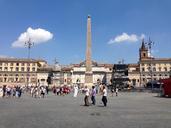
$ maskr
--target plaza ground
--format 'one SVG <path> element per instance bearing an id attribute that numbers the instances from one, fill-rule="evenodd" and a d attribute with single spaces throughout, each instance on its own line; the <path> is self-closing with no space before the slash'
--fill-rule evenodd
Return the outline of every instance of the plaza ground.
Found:
<path id="1" fill-rule="evenodd" d="M 6 98 L 4 99 L 0 98 L 0 128 L 89 128 L 150 128 L 171 128 L 171 98 L 161 98 L 156 96 L 158 95 L 154 93 L 134 92 L 125 92 L 119 94 L 119 97 L 115 97 L 108 96 L 108 106 L 104 108 L 101 102 L 101 96 L 97 96 L 97 106 L 88 106 L 90 107 L 83 106 L 83 101 L 84 95 L 79 94 L 77 98 L 73 98 L 71 94 L 64 96 L 54 96 L 53 94 L 49 94 L 45 99 L 35 99 L 26 94 L 20 99 L 14 98 Z"/>

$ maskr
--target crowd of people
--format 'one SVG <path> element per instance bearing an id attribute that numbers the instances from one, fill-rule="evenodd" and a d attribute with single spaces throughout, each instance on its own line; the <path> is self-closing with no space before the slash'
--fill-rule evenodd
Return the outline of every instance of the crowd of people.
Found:
<path id="1" fill-rule="evenodd" d="M 66 85 L 61 85 L 63 86 L 57 86 L 59 87 L 53 86 L 52 88 L 52 92 L 56 95 L 62 96 L 66 95 L 70 93 L 72 89 L 71 87 Z"/>
<path id="2" fill-rule="evenodd" d="M 90 106 L 89 98 L 90 100 L 91 98 L 92 105 L 96 105 L 96 98 L 97 90 L 94 85 L 93 87 L 92 85 L 91 91 L 86 85 L 84 90 L 85 92 L 84 102 L 84 106 Z M 107 91 L 106 86 L 102 85 L 101 84 L 99 92 L 102 96 L 102 101 L 104 106 L 106 107 L 107 105 Z"/>
<path id="3" fill-rule="evenodd" d="M 84 106 L 90 106 L 92 103 L 92 105 L 96 105 L 96 94 L 102 95 L 102 101 L 105 107 L 106 105 L 107 107 L 107 87 L 104 85 L 96 86 L 92 86 L 92 88 L 88 88 L 87 86 L 80 88 L 79 89 L 78 85 L 74 85 L 73 90 L 73 97 L 77 97 L 77 96 L 79 92 L 84 94 L 85 95 L 84 100 Z M 91 99 L 91 103 L 90 105 L 90 101 Z"/>
<path id="4" fill-rule="evenodd" d="M 42 86 L 44 85 L 38 86 L 30 86 L 25 89 L 19 86 L 15 86 L 13 87 L 4 85 L 0 90 L 2 90 L 2 97 L 15 97 L 20 98 L 22 94 L 24 91 L 29 92 L 30 96 L 36 98 L 45 98 L 49 91 L 52 91 L 55 95 L 64 96 L 73 92 L 73 97 L 77 98 L 78 93 L 81 93 L 85 95 L 84 100 L 84 105 L 86 106 L 90 106 L 90 102 L 89 102 L 91 99 L 91 104 L 94 105 L 96 105 L 96 94 L 100 94 L 102 97 L 102 99 L 101 99 L 104 106 L 107 106 L 107 101 L 108 103 L 107 96 L 107 88 L 106 86 L 101 84 L 100 86 L 92 86 L 92 88 L 88 88 L 87 86 L 80 87 L 80 86 L 76 84 L 72 86 L 63 85 L 61 86 L 54 86 L 51 88 L 50 88 L 47 86 Z M 115 91 L 115 95 L 118 96 L 118 88 L 114 89 L 116 90 L 112 89 L 111 90 L 111 96 L 113 96 Z"/>
<path id="5" fill-rule="evenodd" d="M 15 87 L 3 85 L 2 89 L 1 87 L 2 96 L 3 98 L 8 97 L 8 98 L 13 97 L 15 97 L 20 98 L 22 94 L 22 89 L 23 91 L 22 87 L 18 86 L 13 86 Z"/>
<path id="6" fill-rule="evenodd" d="M 29 91 L 32 97 L 37 98 L 44 98 L 46 94 L 48 94 L 49 91 L 48 86 L 31 86 L 29 90 L 31 91 Z"/>

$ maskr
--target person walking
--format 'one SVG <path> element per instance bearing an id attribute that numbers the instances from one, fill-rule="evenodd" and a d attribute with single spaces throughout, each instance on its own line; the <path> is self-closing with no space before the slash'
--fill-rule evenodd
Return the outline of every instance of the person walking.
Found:
<path id="1" fill-rule="evenodd" d="M 96 103 L 96 99 L 95 98 L 96 94 L 96 90 L 95 86 L 92 86 L 92 90 L 91 95 L 92 104 L 95 105 Z"/>
<path id="2" fill-rule="evenodd" d="M 2 97 L 4 98 L 6 94 L 6 85 L 3 85 L 2 92 L 3 90 L 3 96 Z"/>
<path id="3" fill-rule="evenodd" d="M 111 91 L 112 96 L 111 94 L 112 98 L 114 95 L 114 88 L 112 86 Z"/>
<path id="4" fill-rule="evenodd" d="M 47 96 L 49 93 L 49 87 L 47 86 L 45 87 L 46 91 Z"/>
<path id="5" fill-rule="evenodd" d="M 102 99 L 102 101 L 105 107 L 107 106 L 107 90 L 105 86 L 103 86 Z"/>
<path id="6" fill-rule="evenodd" d="M 76 84 L 74 87 L 74 97 L 77 97 L 78 91 L 78 86 Z"/>
<path id="7" fill-rule="evenodd" d="M 84 102 L 85 102 L 84 106 L 89 106 L 89 90 L 87 86 L 85 86 L 85 93 Z"/>
<path id="8" fill-rule="evenodd" d="M 116 96 L 118 96 L 118 90 L 117 86 L 115 90 Z"/>

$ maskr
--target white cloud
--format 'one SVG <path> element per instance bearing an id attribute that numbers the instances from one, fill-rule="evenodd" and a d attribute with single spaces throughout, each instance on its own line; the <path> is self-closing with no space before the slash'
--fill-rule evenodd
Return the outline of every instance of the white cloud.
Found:
<path id="1" fill-rule="evenodd" d="M 12 43 L 12 47 L 25 47 L 25 42 L 29 40 L 29 37 L 33 43 L 34 41 L 34 44 L 38 44 L 46 42 L 53 38 L 53 34 L 50 32 L 44 29 L 39 28 L 37 29 L 33 29 L 30 27 L 29 27 L 26 32 L 20 34 L 20 35 L 17 40 Z"/>
<path id="2" fill-rule="evenodd" d="M 146 35 L 142 34 L 139 36 L 135 34 L 131 34 L 129 35 L 126 33 L 122 33 L 122 35 L 119 35 L 109 41 L 108 44 L 118 43 L 123 42 L 136 42 L 144 38 L 146 37 L 144 36 Z"/>

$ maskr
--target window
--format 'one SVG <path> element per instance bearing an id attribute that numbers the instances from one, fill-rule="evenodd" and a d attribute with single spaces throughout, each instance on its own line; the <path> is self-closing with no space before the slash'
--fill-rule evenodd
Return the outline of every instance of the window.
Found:
<path id="1" fill-rule="evenodd" d="M 145 70 L 145 68 L 142 68 L 143 73 Z"/>
<path id="2" fill-rule="evenodd" d="M 32 68 L 32 71 L 35 71 L 35 68 Z"/>
<path id="3" fill-rule="evenodd" d="M 145 55 L 147 54 L 143 53 L 143 57 L 147 56 Z"/>
<path id="4" fill-rule="evenodd" d="M 8 67 L 4 67 L 6 68 L 3 70 L 8 71 Z"/>
<path id="5" fill-rule="evenodd" d="M 144 63 L 142 63 L 142 66 L 144 66 Z"/>
<path id="6" fill-rule="evenodd" d="M 33 63 L 32 66 L 35 66 L 35 63 Z"/>
<path id="7" fill-rule="evenodd" d="M 20 68 L 16 67 L 16 71 L 19 71 L 19 69 Z"/>
<path id="8" fill-rule="evenodd" d="M 21 69 L 22 73 L 24 71 L 24 67 L 22 67 Z"/>
<path id="9" fill-rule="evenodd" d="M 156 70 L 155 66 L 153 69 L 154 73 Z"/>
<path id="10" fill-rule="evenodd" d="M 19 66 L 19 63 L 16 63 L 16 66 Z"/>
<path id="11" fill-rule="evenodd" d="M 10 63 L 10 66 L 13 66 L 13 63 Z"/>
<path id="12" fill-rule="evenodd" d="M 0 71 L 2 71 L 2 67 L 0 67 Z"/>
<path id="13" fill-rule="evenodd" d="M 24 66 L 26 64 L 23 63 L 20 65 Z"/>
<path id="14" fill-rule="evenodd" d="M 2 63 L 0 63 L 0 66 L 2 66 Z"/>
<path id="15" fill-rule="evenodd" d="M 164 69 L 167 73 L 167 67 L 166 67 Z"/>
<path id="16" fill-rule="evenodd" d="M 13 67 L 10 67 L 10 71 L 13 71 Z"/>
<path id="17" fill-rule="evenodd" d="M 30 66 L 30 63 L 27 63 L 27 66 Z"/>
<path id="18" fill-rule="evenodd" d="M 29 66 L 27 69 L 28 73 L 30 70 Z"/>

